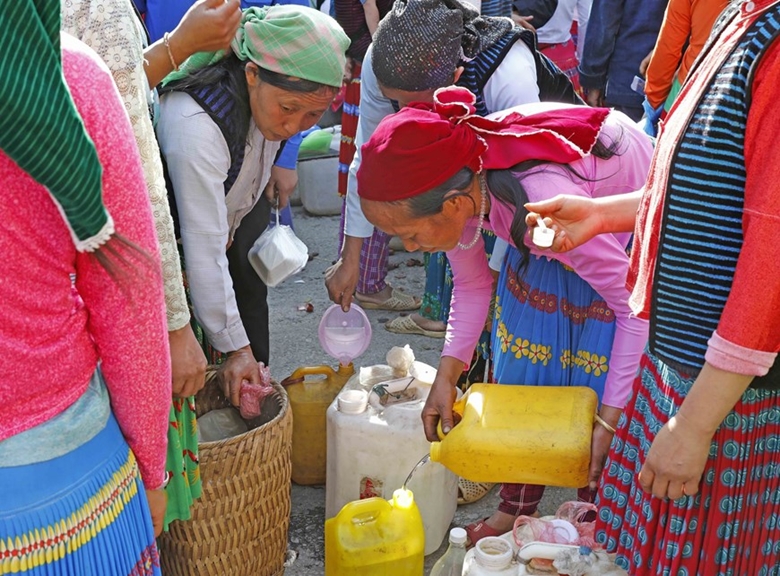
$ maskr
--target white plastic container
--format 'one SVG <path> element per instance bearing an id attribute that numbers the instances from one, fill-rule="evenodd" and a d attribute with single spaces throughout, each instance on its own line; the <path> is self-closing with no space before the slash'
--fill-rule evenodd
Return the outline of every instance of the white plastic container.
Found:
<path id="1" fill-rule="evenodd" d="M 520 568 L 514 560 L 514 546 L 504 537 L 487 537 L 478 541 L 475 547 L 467 555 L 463 567 L 463 576 L 518 576 Z"/>
<path id="2" fill-rule="evenodd" d="M 298 183 L 296 192 L 306 212 L 313 215 L 337 215 L 341 214 L 342 199 L 338 194 L 338 160 L 340 137 L 340 126 L 324 130 L 333 132 L 330 150 L 326 153 L 309 156 L 300 155 L 297 166 L 298 178 Z"/>
<path id="3" fill-rule="evenodd" d="M 562 552 L 568 550 L 578 550 L 578 546 L 537 542 L 531 542 L 520 548 L 516 545 L 511 531 L 499 537 L 490 537 L 480 540 L 475 547 L 468 551 L 464 561 L 463 576 L 526 576 L 530 573 L 526 570 L 526 566 L 532 558 L 554 559 Z M 511 564 L 506 566 L 507 548 L 511 559 Z M 597 576 L 599 573 L 587 573 L 586 576 Z M 553 520 L 551 516 L 544 519 Z M 613 574 L 610 572 L 603 572 L 603 574 Z"/>
<path id="4" fill-rule="evenodd" d="M 326 518 L 334 517 L 344 505 L 351 501 L 376 496 L 388 499 L 396 489 L 401 488 L 410 472 L 421 459 L 429 453 L 429 444 L 424 435 L 421 419 L 421 412 L 431 384 L 409 377 L 379 382 L 387 392 L 397 393 L 403 390 L 414 393 L 413 399 L 400 403 L 383 406 L 376 385 L 361 386 L 357 374 L 345 386 L 341 394 L 351 389 L 363 389 L 370 393 L 366 409 L 358 414 L 338 410 L 338 397 L 327 409 L 327 443 Z M 413 492 L 423 520 L 425 535 L 425 555 L 437 550 L 447 534 L 457 506 L 457 476 L 438 463 L 429 462 L 417 469 L 407 487 Z M 435 374 L 435 370 L 420 370 L 419 362 L 414 364 L 418 374 Z"/>

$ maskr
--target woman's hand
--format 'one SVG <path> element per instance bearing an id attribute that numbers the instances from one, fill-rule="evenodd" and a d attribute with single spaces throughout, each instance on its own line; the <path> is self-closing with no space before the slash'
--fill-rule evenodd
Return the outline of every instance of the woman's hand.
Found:
<path id="1" fill-rule="evenodd" d="M 155 537 L 159 537 L 162 532 L 164 525 L 164 521 L 167 504 L 167 495 L 164 489 L 160 488 L 155 490 L 147 490 L 145 491 L 154 528 Z"/>
<path id="2" fill-rule="evenodd" d="M 207 362 L 204 353 L 193 332 L 189 323 L 182 328 L 168 333 L 171 358 L 172 378 L 172 388 L 173 396 L 177 398 L 185 398 L 194 395 L 203 388 L 205 381 L 205 373 Z"/>
<path id="3" fill-rule="evenodd" d="M 592 198 L 569 195 L 559 195 L 551 199 L 528 204 L 524 207 L 529 210 L 525 223 L 530 227 L 538 226 L 537 221 L 540 217 L 544 217 L 545 224 L 556 232 L 551 250 L 555 252 L 566 252 L 581 245 L 600 233 L 603 227 L 601 215 Z"/>
<path id="4" fill-rule="evenodd" d="M 590 490 L 594 491 L 598 489 L 600 479 L 614 434 L 600 423 L 595 422 L 593 430 L 591 446 L 591 455 L 588 480 Z M 612 407 L 604 405 L 599 412 L 600 417 L 615 430 L 619 421 L 622 410 Z"/>
<path id="5" fill-rule="evenodd" d="M 196 52 L 213 51 L 229 48 L 238 28 L 241 18 L 240 0 L 199 0 L 192 5 L 182 18 L 179 24 L 170 35 L 171 50 L 175 58 L 181 58 L 176 62 L 181 64 L 185 59 Z"/>
<path id="6" fill-rule="evenodd" d="M 272 166 L 270 178 L 264 190 L 264 195 L 271 205 L 281 209 L 285 207 L 288 203 L 289 199 L 293 193 L 298 182 L 297 170 L 293 169 L 283 168 L 279 166 Z M 278 206 L 276 203 L 278 199 Z"/>
<path id="7" fill-rule="evenodd" d="M 692 496 L 698 492 L 699 483 L 707 460 L 712 439 L 712 435 L 692 423 L 678 413 L 660 430 L 652 444 L 639 475 L 639 483 L 644 491 L 658 498 L 667 498 L 675 500 L 685 495 Z"/>
<path id="8" fill-rule="evenodd" d="M 228 353 L 228 359 L 220 366 L 219 377 L 223 387 L 223 391 L 226 396 L 234 406 L 238 406 L 240 401 L 240 389 L 243 381 L 258 385 L 261 383 L 260 372 L 258 364 L 252 353 L 250 346 L 246 346 L 233 352 Z"/>
<path id="9" fill-rule="evenodd" d="M 644 78 L 646 78 L 646 73 L 653 55 L 654 51 L 655 50 L 651 50 L 647 55 L 641 62 L 639 68 L 639 74 Z"/>
<path id="10" fill-rule="evenodd" d="M 528 16 L 524 16 L 520 15 L 517 11 L 513 10 L 511 16 L 514 23 L 523 28 L 531 31 L 536 32 L 535 27 L 530 23 L 533 19 L 533 15 Z"/>
<path id="11" fill-rule="evenodd" d="M 463 363 L 455 358 L 448 356 L 442 356 L 436 376 L 421 415 L 426 437 L 430 442 L 439 441 L 437 427 L 440 421 L 443 434 L 448 434 L 456 423 L 453 414 L 453 406 L 456 395 L 455 386 L 459 377 L 463 370 Z"/>

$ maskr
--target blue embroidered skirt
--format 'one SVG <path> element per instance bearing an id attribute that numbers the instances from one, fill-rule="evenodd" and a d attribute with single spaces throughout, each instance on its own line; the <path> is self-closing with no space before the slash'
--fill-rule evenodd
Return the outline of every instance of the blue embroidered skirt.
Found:
<path id="1" fill-rule="evenodd" d="M 0 574 L 20 574 L 26 576 L 160 576 L 159 560 L 148 506 L 136 462 L 112 414 L 103 430 L 96 436 L 76 449 L 58 458 L 25 466 L 0 468 Z"/>
<path id="2" fill-rule="evenodd" d="M 556 260 L 530 255 L 527 268 L 520 270 L 523 257 L 516 248 L 510 247 L 504 261 L 498 283 L 496 310 L 493 328 L 493 370 L 495 382 L 503 384 L 533 385 L 586 386 L 596 391 L 600 400 L 603 393 L 616 326 L 614 314 L 594 289 L 574 272 Z"/>

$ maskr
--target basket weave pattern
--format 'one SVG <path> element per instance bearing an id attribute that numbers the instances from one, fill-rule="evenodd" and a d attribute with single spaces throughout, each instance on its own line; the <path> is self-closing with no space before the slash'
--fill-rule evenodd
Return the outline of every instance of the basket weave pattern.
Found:
<path id="1" fill-rule="evenodd" d="M 241 435 L 224 440 L 199 444 L 200 467 L 203 484 L 202 496 L 193 505 L 191 521 L 174 521 L 158 541 L 161 556 L 162 571 L 165 576 L 276 576 L 283 573 L 291 506 L 290 494 L 292 427 L 292 417 L 287 394 L 280 385 L 274 383 L 275 393 L 266 398 L 259 421 L 265 423 Z M 207 383 L 196 399 L 197 416 L 231 405 L 222 394 L 214 370 L 207 373 Z"/>

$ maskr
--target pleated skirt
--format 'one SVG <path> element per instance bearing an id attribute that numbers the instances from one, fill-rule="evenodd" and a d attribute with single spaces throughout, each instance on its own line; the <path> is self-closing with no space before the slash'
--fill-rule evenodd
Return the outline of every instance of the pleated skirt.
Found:
<path id="1" fill-rule="evenodd" d="M 642 358 L 632 397 L 624 412 L 605 467 L 598 499 L 597 537 L 608 551 L 617 553 L 617 562 L 633 576 L 656 575 L 692 576 L 780 576 L 780 394 L 776 391 L 748 389 L 715 434 L 697 495 L 673 500 L 655 498 L 642 491 L 637 478 L 652 442 L 663 425 L 676 413 L 694 381 L 646 351 Z"/>
<path id="2" fill-rule="evenodd" d="M 63 456 L 47 461 L 24 466 L 0 468 L 0 574 L 21 574 L 27 576 L 151 576 L 160 574 L 159 561 L 149 509 L 135 458 L 123 437 L 112 414 L 103 430 L 91 440 Z"/>

